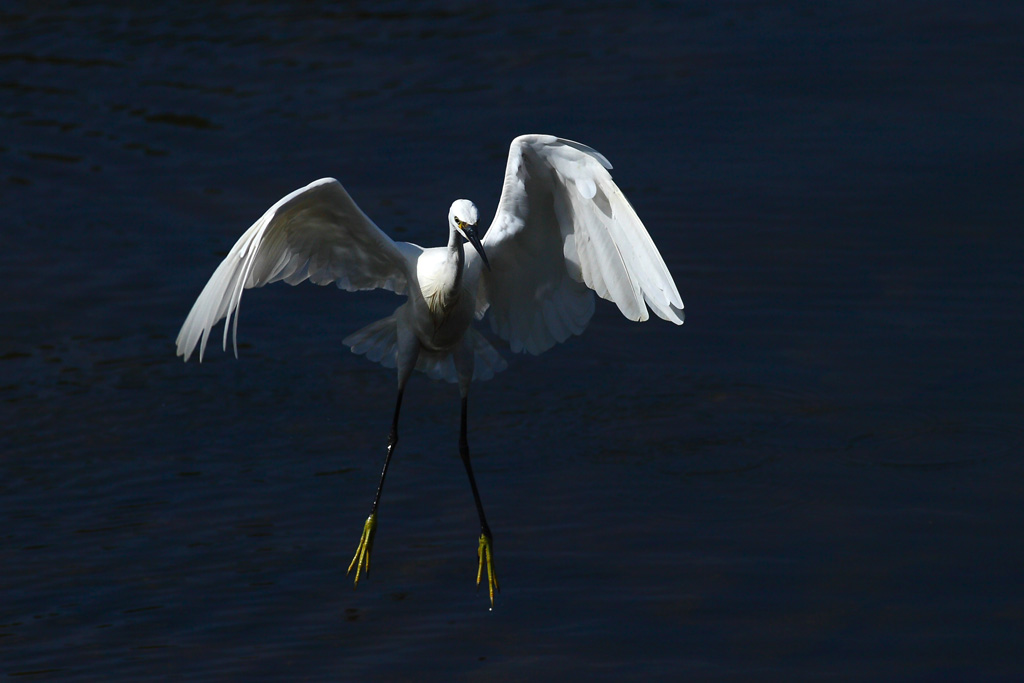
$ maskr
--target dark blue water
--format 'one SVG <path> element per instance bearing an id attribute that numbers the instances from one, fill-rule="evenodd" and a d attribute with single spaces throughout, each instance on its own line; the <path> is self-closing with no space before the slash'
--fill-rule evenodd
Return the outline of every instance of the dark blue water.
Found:
<path id="1" fill-rule="evenodd" d="M 1021 360 L 1024 245 L 1024 8 L 1007 2 L 800 2 L 356 3 L 329 5 L 6 2 L 0 21 L 0 675 L 35 680 L 623 680 L 1015 680 L 1024 673 L 1024 373 Z M 520 132 L 548 132 L 591 144 L 615 163 L 615 176 L 658 243 L 686 302 L 687 324 L 631 324 L 603 303 L 586 334 L 537 358 L 508 355 L 511 369 L 471 392 L 470 439 L 503 587 L 493 612 L 475 589 L 477 518 L 457 452 L 457 390 L 416 376 L 407 391 L 400 443 L 385 491 L 370 578 L 354 590 L 345 573 L 376 487 L 393 400 L 394 375 L 345 350 L 339 340 L 397 305 L 395 297 L 280 284 L 247 294 L 240 321 L 241 361 L 215 350 L 201 366 L 174 358 L 174 336 L 205 281 L 239 234 L 280 196 L 322 175 L 339 177 L 366 212 L 395 237 L 429 245 L 444 241 L 449 202 L 469 196 L 490 222 L 509 141 Z"/>

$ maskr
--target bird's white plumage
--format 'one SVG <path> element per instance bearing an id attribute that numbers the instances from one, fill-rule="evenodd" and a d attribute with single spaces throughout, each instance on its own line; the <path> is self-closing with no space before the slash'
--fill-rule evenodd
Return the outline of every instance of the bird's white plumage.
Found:
<path id="1" fill-rule="evenodd" d="M 195 303 L 177 338 L 177 352 L 187 360 L 198 342 L 201 361 L 211 329 L 225 316 L 224 345 L 226 349 L 229 326 L 233 329 L 237 345 L 237 311 L 244 290 L 280 280 L 296 285 L 306 279 L 322 286 L 334 282 L 340 287 L 351 291 L 384 287 L 400 294 L 407 292 L 410 269 L 422 249 L 407 243 L 395 243 L 362 212 L 337 180 L 325 177 L 291 193 L 277 202 L 241 236 L 212 276 Z M 236 326 L 231 327 L 231 317 L 234 313 Z"/>
<path id="2" fill-rule="evenodd" d="M 649 307 L 661 318 L 681 325 L 683 303 L 665 263 L 639 218 L 610 176 L 608 159 L 586 145 L 546 135 L 523 135 L 511 143 L 500 202 L 482 244 L 492 266 L 488 270 L 474 250 L 455 259 L 467 232 L 477 222 L 477 208 L 467 200 L 454 201 L 449 216 L 450 246 L 428 249 L 390 239 L 363 213 L 336 179 L 320 179 L 282 198 L 241 236 L 204 288 L 177 336 L 177 352 L 187 360 L 198 344 L 201 360 L 212 328 L 226 317 L 223 339 L 225 349 L 230 329 L 235 332 L 242 291 L 282 279 L 292 285 L 307 279 L 321 285 L 333 282 L 347 290 L 385 288 L 410 297 L 394 314 L 344 339 L 353 351 L 392 368 L 405 357 L 433 378 L 458 381 L 454 358 L 468 359 L 473 379 L 487 379 L 505 367 L 505 362 L 483 337 L 468 327 L 473 312 L 478 319 L 490 312 L 491 328 L 517 352 L 539 353 L 585 329 L 595 309 L 592 291 L 613 303 L 630 320 L 647 320 Z M 414 335 L 421 341 L 417 352 L 400 346 Z"/>
<path id="3" fill-rule="evenodd" d="M 648 306 L 661 318 L 681 325 L 683 303 L 665 263 L 637 215 L 607 171 L 612 165 L 596 151 L 579 143 L 544 135 L 524 135 L 512 141 L 499 206 L 483 242 L 493 269 L 482 274 L 483 295 L 489 308 L 492 329 L 515 350 L 538 354 L 584 329 L 594 311 L 591 289 L 603 298 L 614 302 L 626 317 L 637 322 L 648 319 Z"/>

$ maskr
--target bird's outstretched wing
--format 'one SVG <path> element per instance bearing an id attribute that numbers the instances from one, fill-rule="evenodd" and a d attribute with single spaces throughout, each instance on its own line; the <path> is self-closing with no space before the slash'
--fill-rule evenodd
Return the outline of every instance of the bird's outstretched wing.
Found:
<path id="1" fill-rule="evenodd" d="M 614 302 L 626 317 L 635 321 L 648 320 L 648 306 L 661 318 L 682 325 L 683 303 L 669 271 L 644 226 L 608 172 L 612 165 L 598 152 L 580 143 L 545 135 L 523 135 L 512 141 L 506 168 L 503 190 L 494 220 L 482 241 L 492 267 L 482 272 L 482 287 L 494 332 L 509 342 L 512 350 L 538 354 L 584 329 L 595 310 L 590 288 L 603 298 Z"/>
<path id="2" fill-rule="evenodd" d="M 177 354 L 187 361 L 198 342 L 201 361 L 212 328 L 225 317 L 223 345 L 226 350 L 229 327 L 234 333 L 234 350 L 237 357 L 237 323 L 239 303 L 244 290 L 281 280 L 294 285 L 306 279 L 323 286 L 335 281 L 339 287 L 349 290 L 384 288 L 404 294 L 409 281 L 409 258 L 413 261 L 420 249 L 411 244 L 394 242 L 365 215 L 337 180 L 325 177 L 289 194 L 275 204 L 241 236 L 212 276 L 193 306 L 177 337 Z"/>

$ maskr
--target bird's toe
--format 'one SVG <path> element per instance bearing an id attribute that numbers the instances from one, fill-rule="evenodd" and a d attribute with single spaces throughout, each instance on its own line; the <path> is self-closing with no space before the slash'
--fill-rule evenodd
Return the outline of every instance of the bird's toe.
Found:
<path id="1" fill-rule="evenodd" d="M 372 513 L 366 520 L 360 541 L 352 561 L 350 564 L 346 573 L 351 573 L 352 569 L 356 568 L 356 573 L 354 581 L 356 587 L 362 574 L 368 575 L 370 563 L 370 555 L 376 528 L 376 514 Z"/>
<path id="2" fill-rule="evenodd" d="M 493 608 L 495 592 L 500 592 L 500 588 L 495 569 L 493 557 L 493 540 L 489 533 L 482 532 L 479 539 L 478 552 L 478 563 L 477 584 L 479 588 L 485 569 L 487 575 L 490 601 Z"/>

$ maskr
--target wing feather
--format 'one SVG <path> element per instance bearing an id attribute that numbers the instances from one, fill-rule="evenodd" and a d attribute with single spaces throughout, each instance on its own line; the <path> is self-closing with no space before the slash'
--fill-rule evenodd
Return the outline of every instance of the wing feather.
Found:
<path id="1" fill-rule="evenodd" d="M 237 357 L 237 323 L 241 297 L 244 290 L 281 280 L 294 285 L 307 279 L 319 285 L 333 283 L 350 291 L 385 287 L 400 294 L 406 292 L 410 276 L 410 265 L 421 250 L 414 245 L 394 242 L 363 213 L 336 179 L 323 178 L 293 192 L 276 203 L 242 235 L 216 270 L 198 297 L 177 337 L 177 353 L 187 360 L 198 345 L 201 361 L 212 328 L 225 317 L 223 345 L 226 350 L 230 328 L 234 341 L 234 350 Z"/>
<path id="2" fill-rule="evenodd" d="M 591 291 L 616 304 L 625 317 L 639 322 L 649 318 L 648 307 L 660 317 L 677 324 L 683 323 L 683 302 L 662 257 L 637 215 L 608 172 L 612 165 L 598 152 L 580 143 L 545 135 L 527 135 L 516 138 L 510 147 L 501 199 L 494 219 L 482 242 L 493 266 L 482 274 L 483 306 L 489 313 L 493 331 L 509 342 L 512 349 L 537 354 L 584 330 L 595 308 Z"/>

